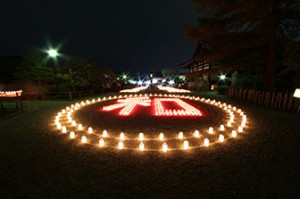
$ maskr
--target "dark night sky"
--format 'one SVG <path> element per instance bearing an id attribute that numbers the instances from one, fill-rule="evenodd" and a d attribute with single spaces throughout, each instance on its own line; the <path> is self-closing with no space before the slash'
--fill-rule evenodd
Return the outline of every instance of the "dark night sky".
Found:
<path id="1" fill-rule="evenodd" d="M 55 46 L 62 44 L 60 52 L 67 55 L 93 56 L 97 59 L 99 66 L 108 66 L 116 70 L 121 71 L 129 70 L 142 73 L 152 71 L 173 67 L 191 57 L 196 46 L 187 42 L 183 33 L 183 24 L 196 24 L 196 15 L 192 0 L 101 0 L 94 1 L 60 0 L 5 0 L 0 2 L 2 8 L 0 14 L 1 25 L 0 40 L 1 41 L 0 56 L 17 55 L 22 55 L 32 47 L 43 48 L 47 48 L 47 42 Z"/>

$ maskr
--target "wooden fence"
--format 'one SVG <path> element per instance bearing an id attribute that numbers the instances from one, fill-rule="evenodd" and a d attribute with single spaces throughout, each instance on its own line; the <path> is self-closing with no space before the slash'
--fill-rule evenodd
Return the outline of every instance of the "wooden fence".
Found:
<path id="1" fill-rule="evenodd" d="M 266 91 L 252 90 L 233 88 L 229 88 L 229 90 L 228 94 L 230 98 L 242 99 L 247 101 L 252 102 L 270 107 L 275 109 L 286 110 L 295 110 L 300 111 L 300 99 L 298 98 L 293 97 L 293 93 L 287 92 L 272 92 Z"/>

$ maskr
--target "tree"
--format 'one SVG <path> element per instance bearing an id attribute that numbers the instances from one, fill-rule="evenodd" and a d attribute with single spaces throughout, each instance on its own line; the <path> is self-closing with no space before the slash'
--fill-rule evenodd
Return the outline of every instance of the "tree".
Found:
<path id="1" fill-rule="evenodd" d="M 210 61 L 220 63 L 225 66 L 238 67 L 245 67 L 250 65 L 255 68 L 258 65 L 265 66 L 265 90 L 276 90 L 276 71 L 282 67 L 280 60 L 281 56 L 280 51 L 286 43 L 282 42 L 283 40 L 293 42 L 295 41 L 300 29 L 299 18 L 300 16 L 299 1 L 295 0 L 251 0 L 253 1 L 241 0 L 222 1 L 216 0 L 193 0 L 199 15 L 199 27 L 185 26 L 185 32 L 187 37 L 190 41 L 201 42 L 210 52 L 205 58 Z"/>
<path id="2" fill-rule="evenodd" d="M 21 63 L 19 67 L 17 67 L 17 71 L 15 74 L 16 79 L 20 80 L 22 82 L 29 82 L 40 86 L 40 85 L 51 82 L 52 81 L 54 77 L 52 68 L 48 67 L 47 66 L 47 60 L 43 54 L 39 51 L 35 49 L 31 50 L 24 55 Z"/>

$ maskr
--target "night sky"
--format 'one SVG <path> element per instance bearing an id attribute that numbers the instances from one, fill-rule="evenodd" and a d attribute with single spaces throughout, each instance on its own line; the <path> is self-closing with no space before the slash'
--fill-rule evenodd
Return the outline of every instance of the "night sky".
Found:
<path id="1" fill-rule="evenodd" d="M 94 1 L 60 0 L 5 0 L 0 2 L 2 8 L 0 14 L 1 25 L 0 42 L 1 40 L 0 56 L 8 56 L 21 55 L 33 47 L 44 49 L 50 44 L 54 46 L 61 45 L 60 52 L 66 55 L 77 56 L 93 56 L 97 61 L 99 66 L 107 66 L 112 68 L 117 71 L 128 71 L 144 73 L 151 71 L 159 71 L 163 68 L 172 68 L 184 61 L 191 58 L 196 45 L 188 43 L 184 36 L 183 29 L 184 24 L 196 25 L 197 18 L 194 5 L 191 0 L 101 0 Z"/>

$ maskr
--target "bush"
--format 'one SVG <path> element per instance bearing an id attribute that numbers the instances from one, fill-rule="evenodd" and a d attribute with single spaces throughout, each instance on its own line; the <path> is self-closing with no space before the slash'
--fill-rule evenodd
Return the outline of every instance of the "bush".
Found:
<path id="1" fill-rule="evenodd" d="M 217 92 L 218 90 L 218 93 L 223 95 L 227 93 L 228 87 L 224 85 L 220 86 L 219 85 Z"/>

